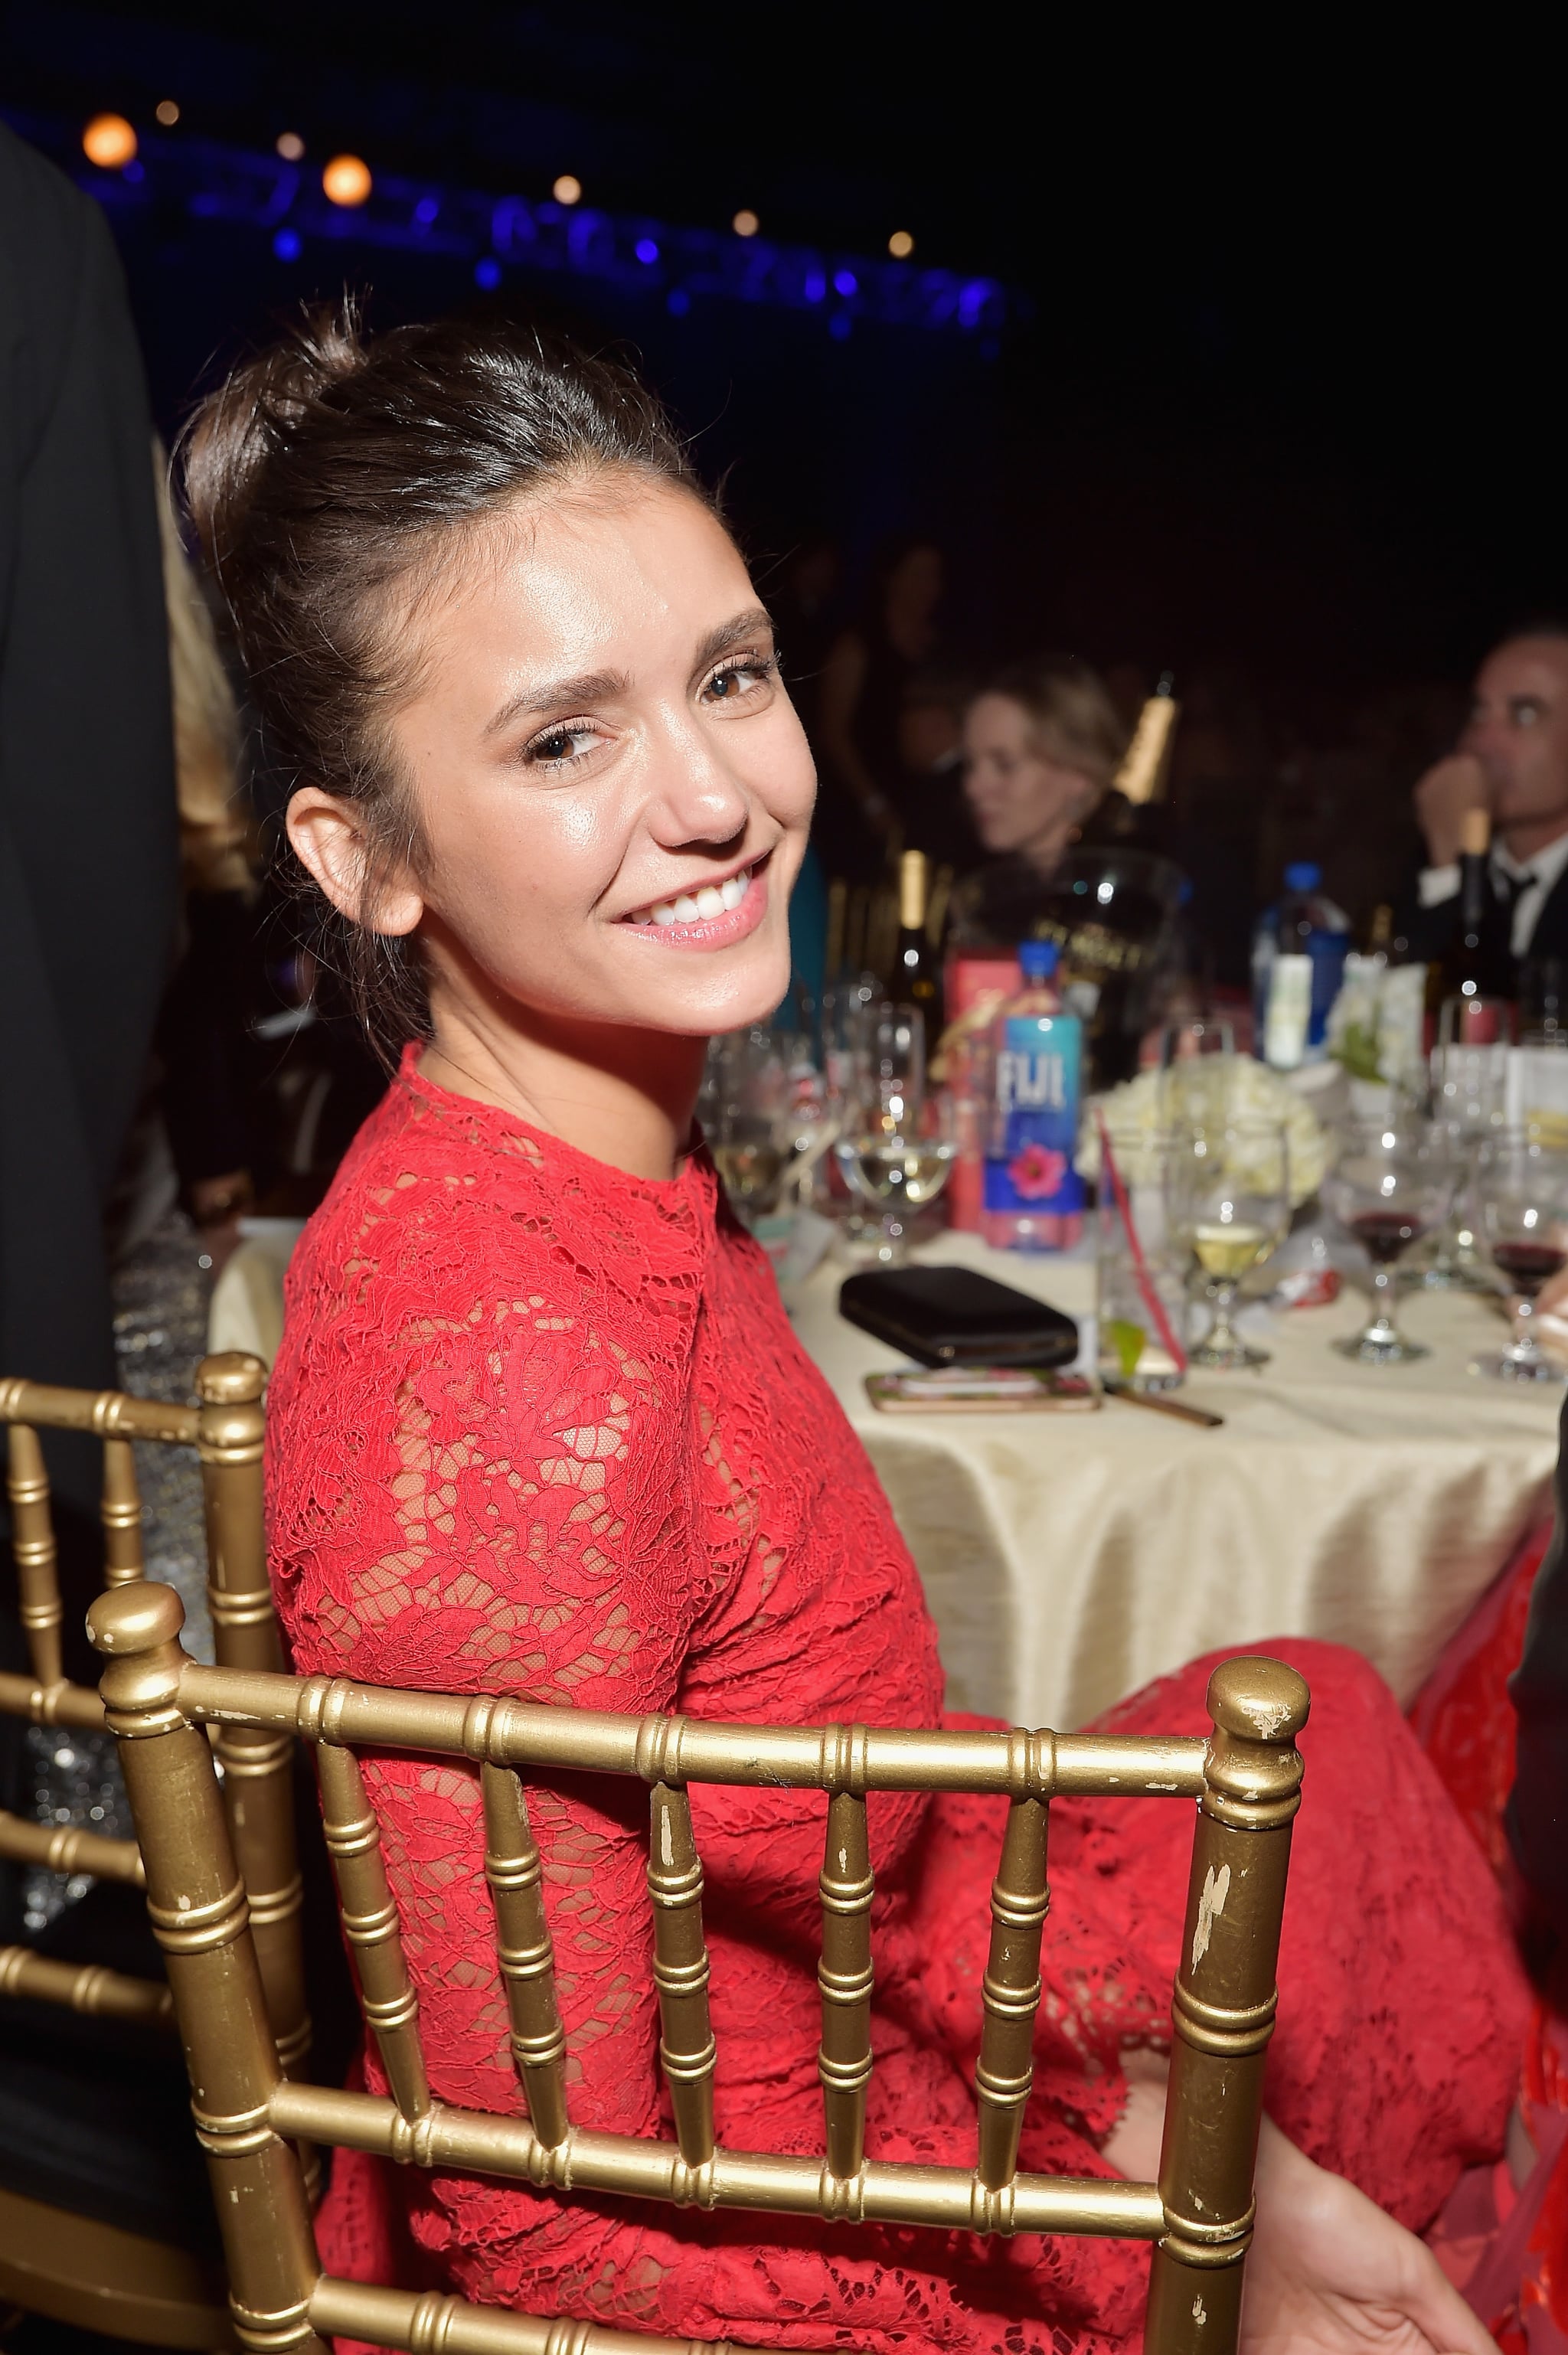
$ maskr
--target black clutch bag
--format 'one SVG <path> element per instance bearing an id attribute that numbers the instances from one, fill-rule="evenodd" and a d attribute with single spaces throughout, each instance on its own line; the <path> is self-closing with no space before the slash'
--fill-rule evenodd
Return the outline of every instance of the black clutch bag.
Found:
<path id="1" fill-rule="evenodd" d="M 951 1265 L 864 1271 L 846 1279 L 839 1292 L 839 1310 L 846 1319 L 928 1367 L 960 1365 L 1052 1368 L 1069 1364 L 1079 1352 L 1079 1332 L 1075 1321 L 1040 1301 L 971 1270 Z"/>

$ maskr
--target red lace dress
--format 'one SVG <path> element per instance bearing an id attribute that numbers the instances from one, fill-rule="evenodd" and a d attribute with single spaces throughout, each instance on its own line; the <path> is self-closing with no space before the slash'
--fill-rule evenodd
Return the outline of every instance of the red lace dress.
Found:
<path id="1" fill-rule="evenodd" d="M 296 1254 L 270 1415 L 272 1575 L 299 1670 L 626 1711 L 684 1710 L 726 1720 L 935 1723 L 943 1677 L 916 1574 L 869 1466 L 827 1388 L 795 1340 L 763 1256 L 729 1217 L 700 1153 L 669 1182 L 639 1181 L 419 1076 L 411 1057 L 358 1139 Z M 1466 2164 L 1498 2152 L 1516 2075 L 1527 2008 L 1492 1880 L 1381 1685 L 1359 1658 L 1330 1646 L 1283 1643 L 1314 1687 L 1268 2099 L 1280 2126 L 1414 2226 L 1432 2217 Z M 392 2169 L 343 2153 L 319 2224 L 324 2260 L 339 2275 L 447 2285 L 478 2300 L 684 2336 L 862 2349 L 1108 2349 L 1137 2332 L 1147 2251 L 1072 2238 L 987 2243 L 539 2195 L 516 2183 Z M 1122 2110 L 1124 2049 L 1165 2042 L 1191 1828 L 1186 1807 L 1150 1801 L 1056 1805 L 1036 2090 L 1023 2137 L 1025 2167 L 1107 2172 L 1097 2148 Z M 872 1799 L 878 2009 L 868 2148 L 875 2156 L 971 2163 L 976 2137 L 971 2089 L 1000 1803 L 884 1795 Z M 733 2147 L 820 2151 L 816 1963 L 823 1800 L 816 1793 L 691 1793 L 706 1874 L 719 2135 Z M 657 2070 L 642 1794 L 588 1779 L 535 1792 L 577 2122 L 639 2135 L 669 2130 Z M 370 1767 L 438 2097 L 519 2111 L 485 1882 L 476 1775 L 432 1759 L 389 1757 Z M 1200 1665 L 1124 1703 L 1110 1723 L 1199 1733 L 1206 1670 Z"/>

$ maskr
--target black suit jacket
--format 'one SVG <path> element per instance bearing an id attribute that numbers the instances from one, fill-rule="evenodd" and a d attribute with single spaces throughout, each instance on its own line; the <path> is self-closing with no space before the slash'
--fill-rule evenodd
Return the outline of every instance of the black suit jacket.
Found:
<path id="1" fill-rule="evenodd" d="M 0 1098 L 0 1375 L 97 1387 L 115 1380 L 102 1212 L 142 1082 L 173 934 L 178 864 L 168 660 L 147 399 L 119 261 L 100 208 L 51 165 L 0 124 L 0 993 L 7 1072 Z M 98 1444 L 67 1436 L 48 1442 L 67 1577 L 67 1635 L 76 1672 L 96 1678 L 97 1664 L 80 1634 L 82 1613 L 98 1586 Z"/>
<path id="2" fill-rule="evenodd" d="M 1510 920 L 1494 895 L 1483 936 L 1487 954 L 1497 964 L 1500 975 L 1517 986 L 1520 967 L 1526 962 L 1550 957 L 1568 960 L 1568 870 L 1566 867 L 1540 908 L 1524 958 L 1514 957 L 1509 935 Z M 1459 915 L 1458 893 L 1431 909 L 1422 909 L 1413 899 L 1402 911 L 1397 928 L 1413 959 L 1426 963 L 1440 961 L 1453 938 Z"/>

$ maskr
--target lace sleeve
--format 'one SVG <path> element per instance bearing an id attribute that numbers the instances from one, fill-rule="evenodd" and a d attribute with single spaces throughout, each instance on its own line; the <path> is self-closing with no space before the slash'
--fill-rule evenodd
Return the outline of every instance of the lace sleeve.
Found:
<path id="1" fill-rule="evenodd" d="M 310 1317 L 308 1344 L 284 1373 L 273 1435 L 274 1554 L 280 1601 L 299 1667 L 392 1685 L 508 1693 L 545 1701 L 639 1711 L 667 1708 L 673 1697 L 682 1641 L 677 1610 L 679 1453 L 650 1369 L 592 1321 L 533 1291 L 481 1302 L 463 1316 L 432 1314 L 427 1280 L 418 1306 L 389 1299 L 383 1280 L 375 1334 L 357 1316 Z M 529 1793 L 555 1934 L 575 2115 L 627 2131 L 649 2131 L 658 2112 L 643 1828 L 635 1791 L 585 1781 L 578 1787 Z M 476 1866 L 484 1846 L 476 1774 L 447 1763 L 391 1758 L 368 1762 L 411 1966 L 425 2008 L 432 2083 L 446 2099 L 517 2105 L 486 1891 Z"/>

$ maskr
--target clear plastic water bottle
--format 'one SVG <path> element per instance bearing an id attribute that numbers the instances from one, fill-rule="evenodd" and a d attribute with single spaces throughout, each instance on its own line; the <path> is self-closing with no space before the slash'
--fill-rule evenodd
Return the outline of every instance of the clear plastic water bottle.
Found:
<path id="1" fill-rule="evenodd" d="M 1065 1011 L 1054 980 L 1059 954 L 1054 943 L 1028 942 L 1018 952 L 1023 987 L 999 1009 L 992 1027 L 990 1061 L 993 1086 L 985 1162 L 982 1232 L 993 1246 L 1033 1251 L 1061 1250 L 1076 1242 L 1082 1231 L 1083 1187 L 1074 1167 L 1082 1067 L 1082 1022 Z"/>
<path id="2" fill-rule="evenodd" d="M 1328 1017 L 1340 988 L 1351 940 L 1349 916 L 1323 893 L 1321 869 L 1316 863 L 1302 861 L 1285 867 L 1282 900 L 1264 911 L 1255 932 L 1252 965 L 1256 1053 L 1275 1069 L 1288 1070 L 1326 1057 Z"/>

